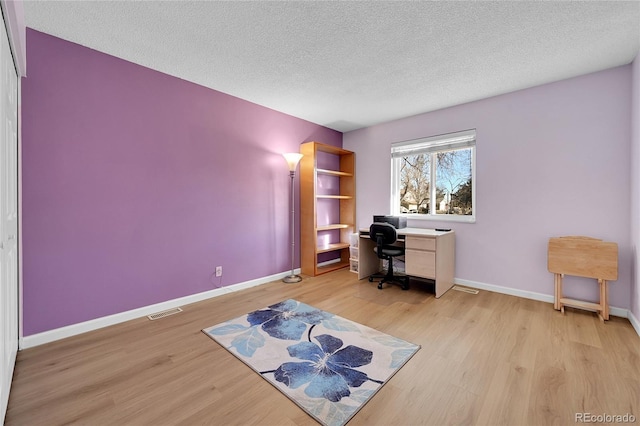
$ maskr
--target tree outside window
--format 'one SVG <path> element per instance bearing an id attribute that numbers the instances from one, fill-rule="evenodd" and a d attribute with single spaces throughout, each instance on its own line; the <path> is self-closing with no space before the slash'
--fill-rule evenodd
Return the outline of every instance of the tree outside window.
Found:
<path id="1" fill-rule="evenodd" d="M 392 214 L 406 214 L 416 218 L 427 218 L 474 221 L 474 182 L 475 150 L 475 130 L 435 137 L 415 140 L 392 145 L 392 180 L 394 184 L 392 190 Z"/>

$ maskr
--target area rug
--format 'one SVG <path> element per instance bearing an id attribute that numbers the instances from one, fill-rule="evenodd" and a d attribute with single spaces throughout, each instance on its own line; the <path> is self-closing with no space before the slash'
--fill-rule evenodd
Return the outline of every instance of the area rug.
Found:
<path id="1" fill-rule="evenodd" d="M 419 350 L 420 346 L 413 344 L 295 300 L 289 299 L 220 324 L 201 330 L 268 381 L 323 425 L 339 426 L 347 423 L 368 400 Z"/>

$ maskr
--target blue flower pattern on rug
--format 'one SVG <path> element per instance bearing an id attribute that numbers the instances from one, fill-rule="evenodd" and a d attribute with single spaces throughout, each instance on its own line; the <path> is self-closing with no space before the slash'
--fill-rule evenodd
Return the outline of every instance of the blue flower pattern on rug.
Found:
<path id="1" fill-rule="evenodd" d="M 297 388 L 304 384 L 309 383 L 304 393 L 313 398 L 325 398 L 331 401 L 336 402 L 345 397 L 350 395 L 350 387 L 358 387 L 370 379 L 367 374 L 354 369 L 370 363 L 373 355 L 371 351 L 351 345 L 341 349 L 343 342 L 338 338 L 324 334 L 315 338 L 320 345 L 310 342 L 303 342 L 287 347 L 289 354 L 293 357 L 305 360 L 307 362 L 288 362 L 281 365 L 274 373 L 276 380 L 283 383 L 292 388 Z M 372 380 L 378 383 L 383 383 L 377 380 Z"/>
<path id="2" fill-rule="evenodd" d="M 304 304 L 291 300 L 286 301 L 270 306 L 265 310 L 261 310 L 253 312 L 247 315 L 247 319 L 252 326 L 261 325 L 262 329 L 272 337 L 280 339 L 291 340 L 299 340 L 307 328 L 307 324 L 315 325 L 321 322 L 322 320 L 331 318 L 333 315 Z"/>
<path id="3" fill-rule="evenodd" d="M 203 331 L 233 353 L 232 349 L 237 352 L 238 357 L 273 384 L 280 383 L 285 387 L 279 389 L 324 425 L 340 426 L 347 422 L 375 393 L 385 382 L 417 352 L 420 347 L 294 300 L 286 300 L 207 329 Z M 371 372 L 380 371 L 381 377 L 372 377 L 362 369 L 367 369 Z M 345 345 L 344 341 L 353 339 L 362 342 L 358 345 L 350 344 Z M 299 343 L 282 345 L 293 340 Z M 382 356 L 374 368 L 373 362 Z M 283 348 L 278 356 L 278 348 Z M 269 360 L 276 363 L 269 365 Z M 386 346 L 387 350 L 380 352 Z"/>

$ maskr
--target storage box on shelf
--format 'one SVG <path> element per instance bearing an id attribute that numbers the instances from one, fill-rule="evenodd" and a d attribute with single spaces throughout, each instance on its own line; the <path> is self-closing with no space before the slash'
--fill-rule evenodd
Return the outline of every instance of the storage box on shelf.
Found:
<path id="1" fill-rule="evenodd" d="M 350 272 L 356 273 L 357 275 L 358 271 L 358 260 L 356 259 L 350 259 Z"/>
<path id="2" fill-rule="evenodd" d="M 301 145 L 300 152 L 304 155 L 300 163 L 301 237 L 301 269 L 303 274 L 314 276 L 338 269 L 352 266 L 351 245 L 351 236 L 355 231 L 355 153 L 341 148 L 316 142 L 308 142 Z"/>
<path id="3" fill-rule="evenodd" d="M 358 246 L 359 234 L 357 233 L 352 233 L 350 236 L 350 272 L 358 273 L 359 250 Z"/>

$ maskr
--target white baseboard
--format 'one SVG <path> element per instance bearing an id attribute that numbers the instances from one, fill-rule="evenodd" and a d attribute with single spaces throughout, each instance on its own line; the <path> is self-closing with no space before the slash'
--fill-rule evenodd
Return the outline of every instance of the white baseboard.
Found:
<path id="1" fill-rule="evenodd" d="M 554 299 L 553 295 L 550 295 L 505 287 L 488 284 L 469 280 L 455 278 L 454 283 L 473 288 L 505 294 L 540 301 L 551 303 L 554 303 Z M 626 309 L 614 307 L 610 307 L 610 315 L 625 318 L 629 318 L 631 313 Z M 639 327 L 634 326 L 634 327 L 640 336 Z"/>
<path id="2" fill-rule="evenodd" d="M 318 263 L 317 266 L 319 267 L 326 266 L 332 264 L 341 262 L 341 258 L 336 258 L 338 259 L 334 259 Z"/>
<path id="3" fill-rule="evenodd" d="M 95 319 L 24 337 L 21 339 L 22 343 L 20 349 L 26 349 L 62 339 L 102 328 L 170 309 L 193 303 L 256 286 L 281 279 L 289 275 L 291 271 L 285 272 L 240 283 L 159 303 L 112 315 Z M 294 271 L 297 274 L 301 273 L 299 269 Z"/>
<path id="4" fill-rule="evenodd" d="M 640 337 L 640 321 L 634 315 L 630 309 L 628 312 L 628 318 L 636 332 Z"/>

